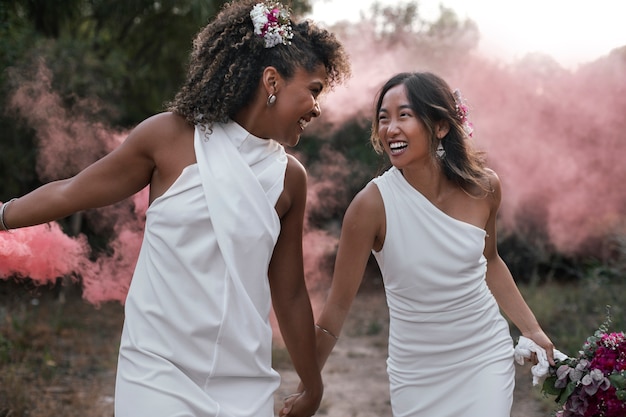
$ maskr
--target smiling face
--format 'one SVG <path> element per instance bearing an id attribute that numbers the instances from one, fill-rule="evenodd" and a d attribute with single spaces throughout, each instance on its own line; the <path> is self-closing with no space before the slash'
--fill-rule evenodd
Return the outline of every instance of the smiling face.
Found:
<path id="1" fill-rule="evenodd" d="M 411 164 L 418 163 L 431 163 L 431 135 L 428 129 L 412 108 L 408 99 L 405 87 L 402 83 L 388 90 L 382 98 L 381 105 L 377 115 L 378 121 L 378 137 L 383 148 L 393 165 L 400 169 L 404 168 Z"/>
<path id="2" fill-rule="evenodd" d="M 277 87 L 276 93 L 276 101 L 271 110 L 272 114 L 271 134 L 269 136 L 286 146 L 295 146 L 298 142 L 302 133 L 307 125 L 312 119 L 320 116 L 321 112 L 318 99 L 325 87 L 326 73 L 325 67 L 320 64 L 311 74 L 303 69 L 297 69 L 291 79 L 282 81 Z"/>

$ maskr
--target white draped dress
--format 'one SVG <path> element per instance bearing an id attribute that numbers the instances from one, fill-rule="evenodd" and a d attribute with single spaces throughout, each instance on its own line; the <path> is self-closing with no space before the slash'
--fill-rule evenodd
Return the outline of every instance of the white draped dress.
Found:
<path id="1" fill-rule="evenodd" d="M 271 305 L 268 278 L 268 266 L 281 227 L 274 206 L 283 189 L 287 159 L 283 147 L 275 141 L 254 137 L 235 122 L 214 125 L 210 136 L 201 128 L 196 127 L 194 142 L 197 163 L 185 168 L 171 188 L 153 202 L 147 211 L 144 239 L 125 305 L 125 318 L 118 363 L 115 406 L 115 417 L 273 417 L 273 394 L 279 384 L 279 376 L 271 367 L 271 347 L 272 333 L 269 317 Z"/>
<path id="2" fill-rule="evenodd" d="M 387 363 L 393 417 L 508 417 L 512 406 L 514 379 L 513 343 L 507 322 L 500 313 L 498 306 L 485 281 L 486 261 L 483 255 L 485 230 L 453 218 L 441 211 L 408 183 L 398 169 L 392 168 L 373 180 L 380 191 L 384 203 L 386 220 L 386 234 L 383 249 L 374 253 L 382 273 L 390 315 L 389 351 Z"/>

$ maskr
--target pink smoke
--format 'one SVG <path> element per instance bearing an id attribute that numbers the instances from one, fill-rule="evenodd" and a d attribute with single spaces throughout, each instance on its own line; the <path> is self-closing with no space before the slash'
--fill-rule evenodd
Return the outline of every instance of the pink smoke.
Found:
<path id="1" fill-rule="evenodd" d="M 623 49 L 572 71 L 565 70 L 545 56 L 506 66 L 472 52 L 446 48 L 445 42 L 428 44 L 405 35 L 402 42 L 391 42 L 378 36 L 366 22 L 352 26 L 348 25 L 337 32 L 352 57 L 354 77 L 345 85 L 339 87 L 324 100 L 322 120 L 316 122 L 318 132 L 324 133 L 327 125 L 336 126 L 352 118 L 370 118 L 374 96 L 384 81 L 397 72 L 429 70 L 445 77 L 452 87 L 460 88 L 468 101 L 477 146 L 488 151 L 489 163 L 499 174 L 504 186 L 504 200 L 501 212 L 504 226 L 514 231 L 519 213 L 529 207 L 537 207 L 532 212 L 545 213 L 549 236 L 561 251 L 576 251 L 589 237 L 626 232 L 623 215 L 626 199 L 623 183 L 626 167 L 620 157 L 625 153 L 626 67 Z M 20 230 L 0 237 L 0 277 L 28 276 L 42 283 L 67 275 L 79 275 L 82 279 L 84 298 L 95 304 L 111 300 L 124 301 L 140 245 L 148 199 L 145 190 L 132 199 L 114 206 L 84 213 L 98 228 L 114 231 L 115 238 L 107 255 L 91 260 L 83 237 L 71 238 L 64 235 L 56 224 Z M 63 107 L 61 100 L 51 87 L 49 73 L 41 66 L 36 79 L 21 82 L 12 103 L 36 130 L 40 142 L 38 170 L 44 181 L 70 176 L 117 146 L 125 136 L 125 132 L 117 132 Z M 343 185 L 348 174 L 347 163 L 343 157 L 326 151 L 321 163 L 309 167 L 309 185 L 307 219 L 314 219 L 324 213 L 342 210 L 349 198 Z M 340 224 L 320 225 L 310 221 L 305 225 L 304 246 L 307 283 L 314 297 L 322 297 L 332 268 L 329 263 L 336 248 Z M 54 252 L 42 249 L 44 241 L 51 247 L 65 248 L 55 262 L 46 258 Z"/>
<path id="2" fill-rule="evenodd" d="M 87 109 L 92 112 L 100 106 L 97 100 L 84 100 L 75 105 L 76 111 L 71 111 L 65 107 L 61 98 L 52 88 L 52 75 L 44 64 L 40 62 L 35 78 L 23 80 L 11 98 L 10 106 L 19 112 L 37 132 L 37 139 L 39 147 L 37 159 L 37 172 L 43 182 L 72 176 L 119 145 L 125 134 L 108 128 L 97 122 L 91 121 L 85 116 Z"/>
<path id="3" fill-rule="evenodd" d="M 56 222 L 45 225 L 16 230 L 6 234 L 0 234 L 0 278 L 8 278 L 12 276 L 27 277 L 40 284 L 55 282 L 57 278 L 64 276 L 80 277 L 82 281 L 83 298 L 96 305 L 108 301 L 124 302 L 138 253 L 148 201 L 147 190 L 143 190 L 128 201 L 112 206 L 79 214 L 90 218 L 93 227 L 97 230 L 113 229 L 115 237 L 110 245 L 109 253 L 91 261 L 92 255 L 85 236 L 71 237 L 64 233 Z M 51 75 L 45 65 L 41 64 L 34 79 L 23 80 L 12 97 L 11 104 L 36 132 L 39 147 L 37 169 L 42 180 L 49 181 L 72 176 L 118 146 L 126 135 L 125 132 L 114 131 L 97 122 L 93 122 L 79 110 L 71 111 L 65 108 L 60 97 L 51 87 Z M 100 105 L 94 100 L 79 103 L 83 107 L 91 108 Z"/>
<path id="4" fill-rule="evenodd" d="M 71 238 L 64 234 L 57 223 L 49 224 L 14 230 L 8 233 L 0 233 L 0 277 L 9 277 L 14 276 L 22 278 L 30 278 L 42 284 L 55 282 L 57 278 L 65 276 L 73 276 L 80 266 L 82 261 L 89 254 L 89 247 L 85 237 Z"/>
<path id="5" fill-rule="evenodd" d="M 351 55 L 354 76 L 346 85 L 338 88 L 324 102 L 322 120 L 336 126 L 351 117 L 364 117 L 371 120 L 375 95 L 385 81 L 396 73 L 406 71 L 432 71 L 444 77 L 453 88 L 460 88 L 467 100 L 470 108 L 470 118 L 475 127 L 474 141 L 478 147 L 487 151 L 489 164 L 499 175 L 503 185 L 502 225 L 509 230 L 515 230 L 518 213 L 527 211 L 527 206 L 540 205 L 544 210 L 550 239 L 557 249 L 568 254 L 588 249 L 585 244 L 589 238 L 626 233 L 626 225 L 622 214 L 626 205 L 626 190 L 622 184 L 626 176 L 626 166 L 622 159 L 626 151 L 626 47 L 615 50 L 609 55 L 571 70 L 563 69 L 549 56 L 531 55 L 516 63 L 507 65 L 436 39 L 424 44 L 424 36 L 405 34 L 401 36 L 384 38 L 374 33 L 373 25 L 362 22 L 356 25 L 338 26 L 338 35 Z"/>
<path id="6" fill-rule="evenodd" d="M 321 152 L 321 162 L 308 166 L 308 175 L 307 202 L 303 242 L 304 260 L 304 270 L 308 288 L 312 298 L 314 311 L 318 310 L 325 298 L 325 291 L 329 286 L 333 266 L 332 261 L 337 248 L 340 229 L 340 224 L 312 224 L 314 219 L 332 217 L 341 219 L 344 213 L 340 213 L 349 201 L 346 188 L 342 185 L 349 174 L 348 163 L 343 155 L 335 153 L 324 147 Z"/>
<path id="7" fill-rule="evenodd" d="M 621 183 L 626 176 L 626 166 L 621 159 L 626 149 L 625 132 L 626 90 L 626 59 L 617 52 L 573 71 L 557 69 L 543 74 L 541 65 L 549 64 L 545 60 L 532 66 L 491 69 L 480 60 L 470 61 L 464 76 L 460 80 L 475 111 L 473 116 L 478 144 L 489 152 L 489 161 L 499 174 L 504 185 L 503 221 L 510 228 L 515 228 L 516 214 L 530 204 L 545 207 L 549 237 L 558 250 L 568 253 L 584 250 L 586 239 L 626 233 L 626 227 L 620 216 L 626 205 L 626 194 Z"/>
<path id="8" fill-rule="evenodd" d="M 109 213 L 113 219 L 117 219 L 115 226 L 115 238 L 110 245 L 111 254 L 99 257 L 93 262 L 84 262 L 79 270 L 82 277 L 83 298 L 96 305 L 104 301 L 114 301 L 125 302 L 131 279 L 136 263 L 143 237 L 143 228 L 145 221 L 145 213 L 148 207 L 148 188 L 146 188 L 131 198 L 135 212 L 129 212 L 126 216 L 122 216 L 117 212 Z"/>

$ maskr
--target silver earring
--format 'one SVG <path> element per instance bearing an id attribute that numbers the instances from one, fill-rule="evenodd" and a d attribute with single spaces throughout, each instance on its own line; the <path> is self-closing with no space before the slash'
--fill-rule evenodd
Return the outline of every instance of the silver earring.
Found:
<path id="1" fill-rule="evenodd" d="M 270 107 L 274 105 L 276 101 L 276 97 L 273 93 L 269 95 L 267 99 L 267 106 Z"/>
<path id="2" fill-rule="evenodd" d="M 442 145 L 442 141 L 440 139 L 438 146 L 436 150 L 436 154 L 439 159 L 441 159 L 445 158 L 445 154 L 446 152 Z"/>

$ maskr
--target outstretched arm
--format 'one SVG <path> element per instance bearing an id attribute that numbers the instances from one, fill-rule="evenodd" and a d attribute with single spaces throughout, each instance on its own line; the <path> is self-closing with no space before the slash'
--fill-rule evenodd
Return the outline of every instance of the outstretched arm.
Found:
<path id="1" fill-rule="evenodd" d="M 7 206 L 4 215 L 4 220 L 9 229 L 35 225 L 62 218 L 81 210 L 105 206 L 117 202 L 134 194 L 149 184 L 155 165 L 154 161 L 155 143 L 160 140 L 155 134 L 162 131 L 165 117 L 161 116 L 148 119 L 134 129 L 123 143 L 109 154 L 86 168 L 74 177 L 48 183 L 17 199 Z"/>
<path id="2" fill-rule="evenodd" d="M 486 281 L 499 306 L 525 337 L 531 339 L 546 350 L 549 362 L 554 366 L 554 358 L 553 354 L 554 346 L 552 342 L 544 332 L 534 315 L 521 294 L 507 266 L 497 252 L 496 218 L 501 199 L 501 187 L 498 177 L 494 174 L 490 180 L 494 191 L 491 196 L 486 198 L 492 198 L 490 216 L 486 227 L 487 235 L 484 254 L 487 261 Z"/>

